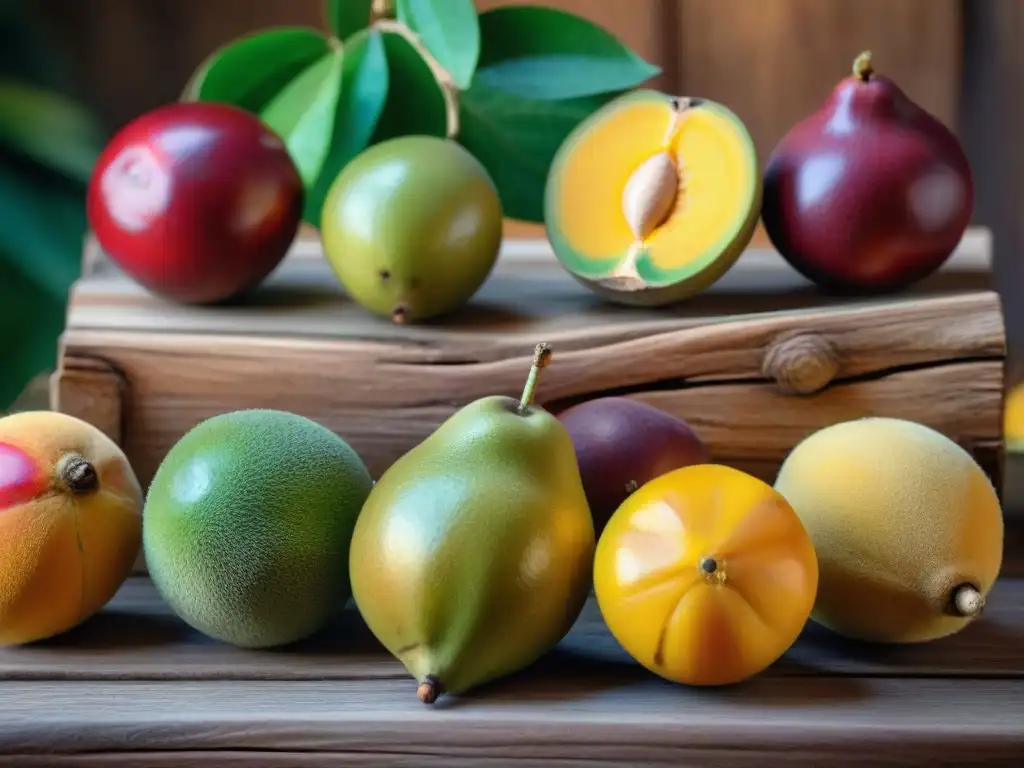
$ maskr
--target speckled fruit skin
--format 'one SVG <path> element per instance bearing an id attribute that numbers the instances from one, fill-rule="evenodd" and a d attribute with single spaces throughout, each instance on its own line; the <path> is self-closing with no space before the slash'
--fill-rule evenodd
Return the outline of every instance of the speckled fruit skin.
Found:
<path id="1" fill-rule="evenodd" d="M 107 604 L 130 574 L 141 545 L 143 492 L 126 456 L 113 441 L 93 425 L 69 415 L 50 411 L 20 412 L 0 419 L 0 646 L 30 643 L 59 635 L 84 622 Z M 65 474 L 75 461 L 80 469 L 91 466 L 91 473 L 70 476 L 89 479 L 70 484 Z"/>
<path id="2" fill-rule="evenodd" d="M 129 123 L 112 138 L 97 161 L 88 189 L 87 208 L 89 222 L 101 247 L 133 279 L 152 293 L 180 303 L 216 303 L 236 299 L 263 281 L 280 263 L 297 234 L 305 194 L 300 177 L 281 140 L 252 114 L 222 103 L 182 103 L 160 106 Z"/>
<path id="3" fill-rule="evenodd" d="M 794 447 L 781 466 L 774 486 L 792 505 L 813 540 L 820 564 L 820 582 L 812 619 L 845 637 L 881 643 L 911 643 L 931 641 L 960 632 L 974 619 L 951 612 L 951 598 L 959 585 L 969 585 L 985 598 L 1000 575 L 1004 542 L 1004 523 L 998 495 L 989 478 L 966 450 L 938 431 L 918 423 L 893 418 L 867 417 L 830 425 L 811 434 Z"/>
<path id="4" fill-rule="evenodd" d="M 562 411 L 558 416 L 572 438 L 583 483 L 598 536 L 614 512 L 634 490 L 661 475 L 681 467 L 709 462 L 710 458 L 705 445 L 686 422 L 651 405 L 625 397 L 605 397 L 584 402 Z"/>
<path id="5" fill-rule="evenodd" d="M 154 477 L 146 499 L 142 540 L 149 573 L 160 595 L 183 620 L 207 635 L 240 647 L 272 647 L 297 641 L 321 629 L 349 599 L 348 556 L 354 522 L 374 483 L 360 457 L 344 440 L 326 428 L 297 414 L 270 410 L 244 410 L 214 416 L 193 428 L 171 448 Z"/>
<path id="6" fill-rule="evenodd" d="M 881 293 L 899 290 L 931 274 L 947 260 L 962 238 L 972 216 L 974 191 L 970 167 L 956 136 L 936 118 L 914 103 L 890 78 L 873 73 L 866 82 L 853 75 L 840 81 L 821 109 L 797 124 L 786 134 L 771 155 L 765 168 L 762 222 L 774 246 L 793 267 L 824 290 L 835 293 Z"/>
<path id="7" fill-rule="evenodd" d="M 466 303 L 481 286 L 495 265 L 502 239 L 503 211 L 496 187 L 480 162 L 456 142 L 429 136 L 405 136 L 375 144 L 350 162 L 332 184 L 324 204 L 321 231 L 326 257 L 349 295 L 367 310 L 402 324 L 445 315 Z"/>

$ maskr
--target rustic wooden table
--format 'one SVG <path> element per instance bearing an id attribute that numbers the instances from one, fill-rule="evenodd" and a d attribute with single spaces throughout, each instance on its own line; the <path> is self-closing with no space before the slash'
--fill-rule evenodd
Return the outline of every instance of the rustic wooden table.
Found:
<path id="1" fill-rule="evenodd" d="M 499 392 L 518 393 L 532 347 L 539 339 L 555 342 L 557 361 L 546 374 L 539 397 L 550 407 L 598 392 L 625 391 L 688 418 L 719 459 L 771 479 L 784 453 L 812 428 L 869 412 L 923 420 L 959 440 L 998 475 L 1005 348 L 1000 300 L 990 289 L 987 248 L 976 232 L 944 271 L 902 296 L 878 301 L 836 301 L 819 296 L 769 253 L 753 250 L 706 296 L 674 311 L 626 313 L 603 306 L 562 272 L 548 252 L 506 259 L 463 317 L 436 328 L 396 328 L 371 321 L 340 294 L 312 241 L 302 241 L 274 278 L 262 305 L 198 313 L 160 303 L 100 263 L 74 290 L 55 392 L 58 407 L 96 423 L 124 446 L 144 483 L 181 432 L 212 413 L 239 407 L 281 407 L 300 411 L 349 438 L 376 474 L 470 398 Z M 47 644 L 0 651 L 0 766 L 305 768 L 315 766 L 693 766 L 699 768 L 883 766 L 1024 766 L 1024 548 L 1018 527 L 1008 533 L 1005 572 L 983 619 L 955 637 L 918 647 L 877 648 L 841 642 L 812 625 L 785 658 L 755 680 L 725 690 L 692 689 L 664 682 L 632 662 L 609 635 L 592 604 L 559 648 L 529 670 L 459 699 L 444 698 L 431 709 L 417 702 L 414 681 L 374 641 L 353 610 L 321 636 L 292 650 L 246 652 L 205 639 L 171 615 L 140 571 L 102 614 L 79 629 Z M 832 350 L 836 361 L 813 386 L 792 388 L 778 359 L 793 344 L 809 338 Z"/>
<path id="2" fill-rule="evenodd" d="M 758 678 L 728 689 L 692 689 L 664 682 L 633 663 L 610 637 L 593 603 L 559 647 L 531 669 L 459 699 L 444 698 L 431 708 L 417 702 L 414 681 L 373 640 L 353 609 L 313 641 L 282 651 L 241 651 L 202 637 L 169 613 L 146 578 L 132 578 L 104 613 L 57 641 L 0 651 L 0 767 L 148 768 L 201 765 L 222 768 L 389 766 L 697 766 L 701 768 L 881 766 L 1019 766 L 1024 764 L 1024 579 L 1005 578 L 997 585 L 984 618 L 952 638 L 917 647 L 873 647 L 839 641 L 813 625 L 783 659 Z"/>

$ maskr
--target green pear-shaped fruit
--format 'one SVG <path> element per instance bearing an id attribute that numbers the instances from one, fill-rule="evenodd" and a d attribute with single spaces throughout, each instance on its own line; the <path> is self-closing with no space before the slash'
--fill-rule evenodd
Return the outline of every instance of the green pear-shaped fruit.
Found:
<path id="1" fill-rule="evenodd" d="M 433 703 L 441 693 L 458 694 L 528 666 L 558 643 L 580 614 L 590 586 L 595 534 L 570 435 L 557 419 L 532 402 L 538 373 L 549 362 L 550 347 L 540 344 L 521 401 L 507 396 L 487 396 L 468 404 L 445 421 L 433 434 L 395 462 L 379 479 L 358 517 L 350 552 L 350 577 L 355 603 L 371 631 L 419 682 L 418 697 L 425 703 Z"/>

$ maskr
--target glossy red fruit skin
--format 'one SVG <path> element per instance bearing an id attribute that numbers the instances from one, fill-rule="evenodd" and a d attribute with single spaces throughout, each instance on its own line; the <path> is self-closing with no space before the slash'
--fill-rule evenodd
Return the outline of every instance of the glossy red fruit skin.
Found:
<path id="1" fill-rule="evenodd" d="M 305 192 L 298 172 L 281 140 L 254 115 L 224 103 L 181 103 L 161 106 L 133 120 L 116 133 L 101 153 L 91 178 L 87 198 L 87 217 L 100 246 L 124 272 L 152 293 L 180 303 L 201 304 L 234 300 L 260 284 L 280 263 L 298 232 Z"/>
<path id="2" fill-rule="evenodd" d="M 581 477 L 598 536 L 611 516 L 634 489 L 671 470 L 694 464 L 707 463 L 710 459 L 707 448 L 689 425 L 682 419 L 643 402 L 624 397 L 605 397 L 579 403 L 559 413 L 557 417 L 570 434 L 575 450 Z"/>
<path id="3" fill-rule="evenodd" d="M 765 168 L 762 223 L 774 246 L 793 267 L 828 293 L 879 294 L 901 290 L 936 271 L 957 247 L 971 219 L 974 201 L 973 176 L 961 145 L 947 126 L 916 104 L 889 78 L 871 72 L 865 81 L 854 75 L 841 80 L 821 109 L 793 127 L 773 151 Z"/>

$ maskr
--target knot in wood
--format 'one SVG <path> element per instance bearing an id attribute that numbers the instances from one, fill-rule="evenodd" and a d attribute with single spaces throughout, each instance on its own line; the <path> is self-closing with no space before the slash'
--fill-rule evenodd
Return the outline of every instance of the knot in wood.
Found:
<path id="1" fill-rule="evenodd" d="M 839 370 L 839 358 L 830 342 L 815 334 L 800 334 L 777 339 L 766 349 L 762 365 L 762 375 L 775 380 L 781 391 L 787 394 L 812 394 L 825 388 L 834 378 Z"/>

